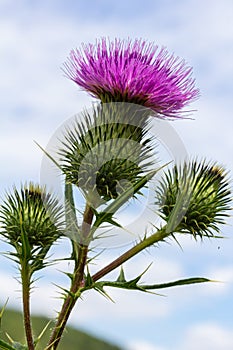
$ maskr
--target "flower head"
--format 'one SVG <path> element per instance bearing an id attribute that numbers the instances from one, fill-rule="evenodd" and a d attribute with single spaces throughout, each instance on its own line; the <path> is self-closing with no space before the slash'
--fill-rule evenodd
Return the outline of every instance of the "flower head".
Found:
<path id="1" fill-rule="evenodd" d="M 8 193 L 1 207 L 0 214 L 0 218 L 2 229 L 1 234 L 15 247 L 20 246 L 27 241 L 28 245 L 31 249 L 37 249 L 52 245 L 62 234 L 62 210 L 57 199 L 50 194 L 46 192 L 45 188 L 39 186 L 31 183 L 22 187 L 19 192 L 15 187 L 13 193 Z"/>
<path id="2" fill-rule="evenodd" d="M 197 98 L 199 94 L 198 89 L 195 89 L 195 81 L 191 76 L 192 72 L 192 68 L 188 67 L 184 61 L 173 55 L 169 54 L 166 48 L 160 48 L 152 43 L 141 40 L 134 40 L 136 41 L 115 39 L 115 41 L 109 41 L 103 38 L 94 44 L 83 45 L 81 49 L 72 50 L 68 59 L 64 64 L 64 70 L 68 77 L 93 96 L 98 98 L 103 102 L 128 102 L 142 105 L 152 109 L 159 117 L 169 117 L 176 118 L 181 116 L 180 112 L 185 106 Z"/>
<path id="3" fill-rule="evenodd" d="M 207 164 L 205 161 L 200 163 L 193 161 L 182 166 L 174 166 L 173 170 L 168 172 L 162 180 L 157 190 L 158 203 L 160 207 L 160 215 L 167 223 L 169 231 L 174 232 L 188 232 L 195 236 L 212 235 L 212 231 L 220 232 L 218 225 L 224 223 L 224 217 L 228 216 L 227 212 L 231 209 L 230 205 L 231 199 L 231 193 L 229 184 L 227 180 L 225 170 L 215 164 Z"/>

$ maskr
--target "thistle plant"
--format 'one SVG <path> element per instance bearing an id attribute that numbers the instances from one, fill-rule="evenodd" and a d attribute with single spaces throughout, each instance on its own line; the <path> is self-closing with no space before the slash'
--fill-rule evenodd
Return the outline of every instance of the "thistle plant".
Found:
<path id="1" fill-rule="evenodd" d="M 8 193 L 4 202 L 2 203 L 0 215 L 1 223 L 1 234 L 5 237 L 7 241 L 14 249 L 7 254 L 9 258 L 16 262 L 19 268 L 22 286 L 22 295 L 25 331 L 27 340 L 28 348 L 33 349 L 36 342 L 33 338 L 30 317 L 30 292 L 33 281 L 33 277 L 34 273 L 46 267 L 47 263 L 46 260 L 48 252 L 51 247 L 63 233 L 63 225 L 62 221 L 63 213 L 58 201 L 51 194 L 47 193 L 46 189 L 30 182 L 29 184 L 23 185 L 19 192 L 15 187 L 12 193 Z M 4 348 L 4 344 L 0 343 L 0 347 Z"/>
<path id="2" fill-rule="evenodd" d="M 52 245 L 59 244 L 59 238 L 65 237 L 70 240 L 72 249 L 71 255 L 63 258 L 73 262 L 73 272 L 66 273 L 70 280 L 70 286 L 62 289 L 63 303 L 55 321 L 46 350 L 53 350 L 57 349 L 72 310 L 84 292 L 92 290 L 111 298 L 106 292 L 105 286 L 143 292 L 176 286 L 198 283 L 211 282 L 207 277 L 194 277 L 158 284 L 153 281 L 148 285 L 141 283 L 141 277 L 146 272 L 137 272 L 134 279 L 126 281 L 123 264 L 142 251 L 171 237 L 179 241 L 179 235 L 190 235 L 195 238 L 217 238 L 224 223 L 231 210 L 231 192 L 228 172 L 216 162 L 195 158 L 181 162 L 159 165 L 156 149 L 157 139 L 151 132 L 151 125 L 156 118 L 165 119 L 179 119 L 185 117 L 189 111 L 183 109 L 200 95 L 192 75 L 192 70 L 183 60 L 169 54 L 167 50 L 141 40 L 119 40 L 111 41 L 103 38 L 94 45 L 89 44 L 72 51 L 67 61 L 63 66 L 66 76 L 97 99 L 90 111 L 84 110 L 79 118 L 75 118 L 63 131 L 63 135 L 56 150 L 56 158 L 45 149 L 45 153 L 59 169 L 63 177 L 64 203 L 60 203 L 46 188 L 31 183 L 6 195 L 0 208 L 1 236 L 14 248 L 6 255 L 17 263 L 21 276 L 25 332 L 27 344 L 20 347 L 22 349 L 34 350 L 38 345 L 38 339 L 33 335 L 30 317 L 30 292 L 34 274 L 48 265 L 48 253 Z M 104 232 L 119 227 L 123 228 L 116 218 L 119 209 L 125 208 L 125 204 L 138 199 L 153 181 L 157 174 L 161 175 L 153 189 L 153 200 L 157 213 L 154 208 L 154 221 L 149 232 L 144 231 L 140 237 L 120 256 L 94 274 L 91 273 L 91 263 L 96 253 L 92 243 L 102 238 L 98 231 Z M 79 191 L 85 203 L 80 220 L 81 203 L 76 203 L 74 196 L 74 189 Z M 18 343 L 9 344 L 0 339 L 0 348 L 5 349 L 19 349 Z M 105 279 L 108 273 L 119 268 L 119 277 L 115 280 Z M 161 217 L 158 223 L 157 214 Z"/>

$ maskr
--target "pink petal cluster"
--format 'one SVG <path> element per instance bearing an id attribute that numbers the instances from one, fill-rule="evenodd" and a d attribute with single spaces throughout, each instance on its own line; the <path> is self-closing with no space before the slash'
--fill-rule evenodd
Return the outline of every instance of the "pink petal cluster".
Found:
<path id="1" fill-rule="evenodd" d="M 139 39 L 133 41 L 116 39 L 112 41 L 103 38 L 94 44 L 83 44 L 80 49 L 72 50 L 68 59 L 64 64 L 65 75 L 93 96 L 98 98 L 103 102 L 130 102 L 140 104 L 153 110 L 157 116 L 164 117 L 178 118 L 182 116 L 181 111 L 185 106 L 196 99 L 199 95 L 199 90 L 195 88 L 195 81 L 192 77 L 192 68 L 186 65 L 185 61 L 168 53 L 167 48 L 159 48 L 158 46 Z"/>

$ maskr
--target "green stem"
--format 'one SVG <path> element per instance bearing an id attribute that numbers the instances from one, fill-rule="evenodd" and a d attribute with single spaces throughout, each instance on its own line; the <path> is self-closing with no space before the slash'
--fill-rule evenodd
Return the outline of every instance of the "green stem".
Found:
<path id="1" fill-rule="evenodd" d="M 75 263 L 75 267 L 74 271 L 71 285 L 70 290 L 67 294 L 65 298 L 55 326 L 52 333 L 46 350 L 55 350 L 58 345 L 72 310 L 75 306 L 76 302 L 80 295 L 79 289 L 81 289 L 83 285 L 84 273 L 87 258 L 88 250 L 88 245 L 86 245 L 74 242 L 78 245 L 78 257 Z M 82 228 L 82 233 L 84 241 L 89 234 L 91 225 L 93 218 L 93 212 L 90 206 L 87 204 L 84 214 Z"/>
<path id="2" fill-rule="evenodd" d="M 172 233 L 171 232 L 167 232 L 166 227 L 163 227 L 155 233 L 148 237 L 143 240 L 127 251 L 120 256 L 102 269 L 92 276 L 92 279 L 94 282 L 98 280 L 121 265 L 128 260 L 143 250 L 156 243 L 163 240 L 168 236 Z"/>
<path id="3" fill-rule="evenodd" d="M 31 321 L 30 310 L 30 275 L 29 266 L 27 262 L 22 263 L 21 273 L 22 287 L 23 308 L 24 325 L 27 342 L 28 348 L 28 350 L 34 350 L 34 343 L 32 333 Z"/>

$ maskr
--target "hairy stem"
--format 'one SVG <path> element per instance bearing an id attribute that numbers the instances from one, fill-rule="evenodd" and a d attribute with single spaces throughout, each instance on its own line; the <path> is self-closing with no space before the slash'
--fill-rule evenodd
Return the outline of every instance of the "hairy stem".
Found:
<path id="1" fill-rule="evenodd" d="M 76 302 L 80 295 L 79 290 L 83 284 L 84 272 L 88 251 L 88 246 L 81 243 L 73 242 L 78 245 L 78 257 L 76 261 L 71 285 L 70 290 L 67 294 L 65 298 L 55 326 L 51 336 L 46 350 L 54 350 L 57 348 L 66 325 L 72 310 L 75 306 Z M 82 231 L 83 239 L 85 243 L 85 238 L 89 235 L 92 221 L 93 219 L 93 212 L 90 206 L 86 204 L 86 207 L 83 218 Z"/>
<path id="2" fill-rule="evenodd" d="M 158 230 L 158 231 L 147 238 L 144 239 L 133 247 L 131 248 L 109 264 L 99 271 L 92 276 L 92 279 L 94 282 L 98 280 L 121 265 L 128 260 L 143 250 L 156 243 L 163 240 L 165 238 L 171 234 L 170 232 L 167 232 L 165 227 L 161 228 L 163 229 Z"/>
<path id="3" fill-rule="evenodd" d="M 22 264 L 21 271 L 22 288 L 23 308 L 24 325 L 26 337 L 27 340 L 28 350 L 34 350 L 34 343 L 33 339 L 31 323 L 30 308 L 30 278 L 29 267 L 27 262 L 26 262 Z"/>

